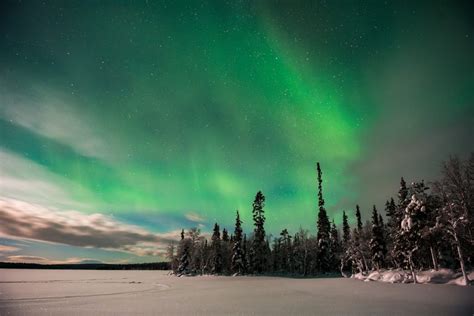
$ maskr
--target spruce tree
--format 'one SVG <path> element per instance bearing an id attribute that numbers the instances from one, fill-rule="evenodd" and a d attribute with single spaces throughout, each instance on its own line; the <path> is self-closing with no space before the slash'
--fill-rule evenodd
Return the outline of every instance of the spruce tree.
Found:
<path id="1" fill-rule="evenodd" d="M 343 231 L 343 244 L 345 248 L 347 248 L 349 244 L 351 238 L 350 231 L 350 227 L 348 223 L 348 218 L 345 211 L 343 211 L 342 229 Z"/>
<path id="2" fill-rule="evenodd" d="M 371 253 L 372 263 L 373 268 L 379 270 L 382 266 L 384 258 L 383 255 L 383 247 L 382 245 L 383 241 L 382 230 L 380 226 L 379 216 L 376 208 L 374 204 L 372 215 L 372 228 L 371 232 L 372 237 L 369 243 Z"/>
<path id="3" fill-rule="evenodd" d="M 242 222 L 240 218 L 239 211 L 236 211 L 236 217 L 234 234 L 233 238 L 232 271 L 234 273 L 239 275 L 243 274 L 245 269 L 244 264 L 244 255 L 242 249 L 242 228 L 241 226 Z"/>
<path id="4" fill-rule="evenodd" d="M 180 242 L 178 246 L 178 259 L 179 263 L 177 271 L 179 275 L 185 275 L 190 273 L 191 255 L 191 241 L 189 238 L 185 238 L 184 230 L 182 230 L 181 234 L 181 238 Z"/>
<path id="5" fill-rule="evenodd" d="M 386 264 L 387 256 L 388 235 L 387 227 L 386 226 L 383 219 L 382 215 L 379 212 L 379 223 L 380 231 L 381 245 L 382 255 L 384 259 L 384 264 Z"/>
<path id="6" fill-rule="evenodd" d="M 242 245 L 243 263 L 243 269 L 244 273 L 247 273 L 249 270 L 249 251 L 248 247 L 247 238 L 246 234 L 244 234 Z"/>
<path id="7" fill-rule="evenodd" d="M 357 231 L 359 232 L 359 236 L 362 232 L 363 226 L 361 218 L 360 208 L 359 205 L 356 205 L 356 213 L 357 227 Z"/>
<path id="8" fill-rule="evenodd" d="M 325 273 L 330 271 L 331 260 L 330 247 L 330 223 L 326 211 L 324 207 L 324 202 L 322 190 L 322 173 L 319 162 L 317 164 L 318 195 L 318 204 L 319 212 L 318 210 L 317 229 L 317 247 L 317 268 L 320 273 Z"/>
<path id="9" fill-rule="evenodd" d="M 338 230 L 335 224 L 334 220 L 333 219 L 330 233 L 331 265 L 331 269 L 335 272 L 340 261 L 341 257 L 342 248 Z"/>
<path id="10" fill-rule="evenodd" d="M 222 272 L 222 266 L 223 262 L 222 257 L 221 243 L 220 234 L 220 229 L 219 224 L 215 223 L 213 231 L 213 234 L 211 238 L 211 246 L 212 258 L 211 269 L 212 273 L 216 273 L 217 274 Z"/>
<path id="11" fill-rule="evenodd" d="M 400 181 L 400 187 L 398 193 L 398 203 L 393 214 L 392 219 L 392 229 L 391 233 L 392 244 L 391 255 L 392 259 L 395 263 L 398 268 L 402 267 L 405 268 L 406 258 L 405 252 L 407 247 L 408 247 L 406 237 L 401 228 L 402 221 L 405 215 L 405 210 L 409 203 L 408 194 L 408 189 L 405 181 L 403 176 Z"/>
<path id="12" fill-rule="evenodd" d="M 231 244 L 229 235 L 227 229 L 224 228 L 222 231 L 221 247 L 222 259 L 222 269 L 225 274 L 230 273 L 231 269 L 232 255 L 232 247 L 233 245 Z"/>
<path id="13" fill-rule="evenodd" d="M 279 247 L 280 253 L 280 268 L 282 271 L 292 273 L 293 271 L 293 262 L 292 249 L 291 238 L 292 238 L 287 229 L 285 227 L 280 234 L 279 243 L 280 249 Z"/>
<path id="14" fill-rule="evenodd" d="M 268 253 L 266 240 L 265 239 L 265 231 L 264 227 L 265 219 L 264 211 L 265 201 L 265 197 L 261 191 L 258 191 L 254 200 L 252 214 L 253 212 L 254 230 L 254 237 L 252 242 L 251 257 L 251 263 L 252 269 L 254 273 L 264 273 L 267 265 L 267 253 Z"/>

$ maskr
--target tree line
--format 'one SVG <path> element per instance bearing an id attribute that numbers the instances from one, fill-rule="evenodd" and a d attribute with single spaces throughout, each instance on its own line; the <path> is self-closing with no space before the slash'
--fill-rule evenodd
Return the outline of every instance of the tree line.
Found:
<path id="1" fill-rule="evenodd" d="M 354 273 L 367 273 L 372 270 L 389 269 L 403 269 L 411 272 L 412 279 L 416 284 L 416 271 L 443 267 L 461 270 L 465 281 L 469 284 L 466 271 L 473 266 L 474 251 L 473 224 L 474 186 L 474 153 L 465 161 L 454 156 L 442 164 L 441 179 L 430 184 L 430 189 L 423 181 L 407 184 L 402 177 L 398 194 L 385 203 L 385 216 L 373 205 L 370 220 L 363 221 L 359 205 L 355 207 L 355 226 L 350 228 L 347 211 L 342 212 L 342 227 L 337 227 L 334 220 L 330 221 L 326 211 L 323 190 L 322 170 L 318 162 L 316 168 L 318 209 L 316 222 L 317 236 L 310 236 L 308 231 L 301 228 L 292 235 L 285 228 L 275 239 L 265 233 L 265 197 L 261 191 L 257 192 L 252 205 L 253 232 L 248 236 L 243 232 L 240 214 L 237 210 L 233 233 L 215 223 L 211 239 L 203 238 L 199 229 L 193 228 L 186 232 L 182 229 L 181 238 L 176 248 L 173 243 L 167 250 L 172 270 L 178 275 L 189 274 L 279 274 L 308 276 L 340 273 L 346 277 Z"/>

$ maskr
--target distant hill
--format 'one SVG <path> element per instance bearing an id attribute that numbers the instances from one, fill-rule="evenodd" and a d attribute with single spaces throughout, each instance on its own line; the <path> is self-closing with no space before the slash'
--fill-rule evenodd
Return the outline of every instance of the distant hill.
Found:
<path id="1" fill-rule="evenodd" d="M 48 265 L 31 263 L 22 263 L 0 262 L 0 268 L 5 269 L 61 269 L 84 270 L 169 270 L 171 265 L 167 262 L 146 263 L 130 264 L 116 264 L 94 263 L 68 264 L 52 264 Z"/>

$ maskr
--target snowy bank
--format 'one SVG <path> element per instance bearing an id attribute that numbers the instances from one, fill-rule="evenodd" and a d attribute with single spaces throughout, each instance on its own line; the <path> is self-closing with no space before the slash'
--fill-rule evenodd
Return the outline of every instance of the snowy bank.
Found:
<path id="1" fill-rule="evenodd" d="M 437 270 L 420 271 L 416 273 L 417 283 L 424 284 L 446 284 L 465 285 L 462 273 L 453 271 L 449 269 L 441 269 Z M 413 280 L 410 271 L 406 271 L 401 269 L 392 269 L 388 270 L 372 271 L 366 275 L 359 273 L 352 275 L 351 278 L 362 280 L 366 282 L 372 281 L 376 281 L 390 283 L 413 283 Z M 470 272 L 468 275 L 469 280 L 474 280 L 474 272 Z"/>

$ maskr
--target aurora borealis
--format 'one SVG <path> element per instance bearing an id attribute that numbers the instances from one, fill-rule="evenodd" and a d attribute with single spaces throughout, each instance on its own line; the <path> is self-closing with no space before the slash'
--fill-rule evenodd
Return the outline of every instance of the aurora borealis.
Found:
<path id="1" fill-rule="evenodd" d="M 207 233 L 215 221 L 231 230 L 236 209 L 240 210 L 246 232 L 251 230 L 251 201 L 259 189 L 266 195 L 267 231 L 276 235 L 284 227 L 293 232 L 301 226 L 314 234 L 316 215 L 316 162 L 321 161 L 328 215 L 340 224 L 342 209 L 350 212 L 358 202 L 367 216 L 373 203 L 382 209 L 386 199 L 395 194 L 401 175 L 409 181 L 435 178 L 442 160 L 453 154 L 464 155 L 473 150 L 472 140 L 474 121 L 474 57 L 473 11 L 468 2 L 435 2 L 399 3 L 376 1 L 361 2 L 287 1 L 89 1 L 4 1 L 0 6 L 0 203 L 3 211 L 0 232 L 0 260 L 60 261 L 89 259 L 111 262 L 127 261 L 132 262 L 156 261 L 167 240 L 177 237 L 176 230 L 197 226 Z M 86 237 L 88 227 L 91 234 L 124 241 L 107 243 Z"/>

